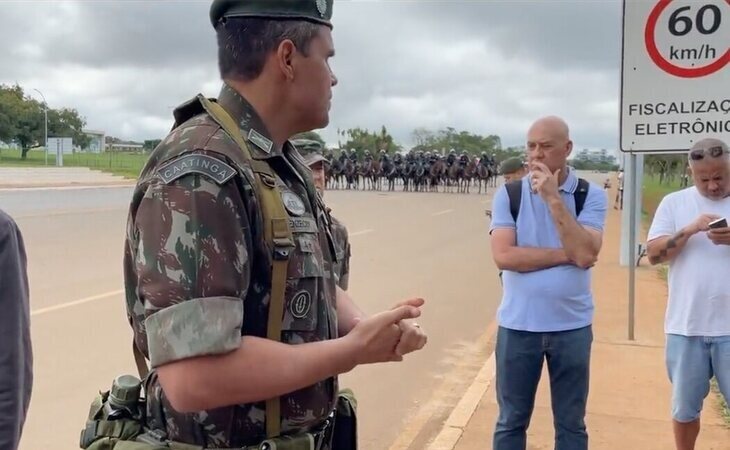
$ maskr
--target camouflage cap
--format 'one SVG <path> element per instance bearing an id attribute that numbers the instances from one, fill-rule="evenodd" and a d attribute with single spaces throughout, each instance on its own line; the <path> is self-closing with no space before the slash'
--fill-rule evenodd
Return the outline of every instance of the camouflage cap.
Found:
<path id="1" fill-rule="evenodd" d="M 513 157 L 505 160 L 500 164 L 499 168 L 499 172 L 503 175 L 515 173 L 519 170 L 524 167 L 524 163 L 521 158 L 517 157 Z"/>
<path id="2" fill-rule="evenodd" d="M 325 25 L 332 29 L 331 19 L 333 7 L 333 0 L 213 0 L 210 11 L 210 19 L 214 29 L 223 18 L 240 17 L 253 17 L 277 20 L 304 20 Z"/>
<path id="3" fill-rule="evenodd" d="M 303 139 L 297 139 L 292 141 L 293 144 L 302 156 L 306 164 L 309 166 L 321 161 L 328 162 L 323 155 L 323 147 L 321 143 L 315 140 Z"/>

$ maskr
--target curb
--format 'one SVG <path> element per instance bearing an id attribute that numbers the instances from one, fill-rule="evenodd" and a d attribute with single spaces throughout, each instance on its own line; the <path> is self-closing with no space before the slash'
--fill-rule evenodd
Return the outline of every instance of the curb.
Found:
<path id="1" fill-rule="evenodd" d="M 432 443 L 429 445 L 428 450 L 453 450 L 460 439 L 472 416 L 476 410 L 490 385 L 496 376 L 496 358 L 495 353 L 492 353 L 446 421 L 443 427 Z"/>

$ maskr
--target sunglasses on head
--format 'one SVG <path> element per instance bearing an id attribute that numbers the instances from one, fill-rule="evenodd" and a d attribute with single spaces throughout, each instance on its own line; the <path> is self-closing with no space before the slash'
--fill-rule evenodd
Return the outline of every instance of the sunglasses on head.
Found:
<path id="1" fill-rule="evenodd" d="M 716 158 L 722 156 L 725 152 L 722 146 L 714 146 L 709 148 L 701 149 L 695 149 L 690 152 L 690 158 L 695 161 L 703 159 L 707 154 L 711 157 Z"/>

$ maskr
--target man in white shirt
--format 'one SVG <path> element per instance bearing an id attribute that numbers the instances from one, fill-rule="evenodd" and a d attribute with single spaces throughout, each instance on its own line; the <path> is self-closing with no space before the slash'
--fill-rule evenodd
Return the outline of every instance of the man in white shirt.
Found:
<path id="1" fill-rule="evenodd" d="M 624 178 L 624 174 L 623 169 L 620 169 L 617 175 L 617 191 L 614 204 L 614 209 L 623 209 L 623 198 Z"/>
<path id="2" fill-rule="evenodd" d="M 673 386 L 672 411 L 676 449 L 681 450 L 693 450 L 700 428 L 700 414 L 703 402 L 709 391 L 710 378 L 715 375 L 724 398 L 730 401 L 730 289 L 727 281 L 730 274 L 730 229 L 726 223 L 712 224 L 719 219 L 730 220 L 730 155 L 727 144 L 717 139 L 702 139 L 689 150 L 689 160 L 694 186 L 667 195 L 661 202 L 655 214 L 648 236 L 647 253 L 651 264 L 669 263 L 669 296 L 665 321 L 667 370 Z"/>

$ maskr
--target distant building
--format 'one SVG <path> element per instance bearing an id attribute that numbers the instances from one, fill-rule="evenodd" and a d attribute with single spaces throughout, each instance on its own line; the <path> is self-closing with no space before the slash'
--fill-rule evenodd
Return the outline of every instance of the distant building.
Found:
<path id="1" fill-rule="evenodd" d="M 107 144 L 107 151 L 118 152 L 143 152 L 143 144 L 131 141 L 120 141 Z"/>
<path id="2" fill-rule="evenodd" d="M 10 149 L 15 150 L 20 149 L 19 145 L 17 143 L 13 142 L 8 143 L 1 141 L 0 142 L 0 149 Z"/>
<path id="3" fill-rule="evenodd" d="M 100 153 L 105 151 L 105 147 L 106 135 L 104 131 L 90 130 L 85 129 L 81 131 L 90 138 L 90 143 L 86 149 L 82 149 L 76 148 L 77 151 L 84 151 L 92 153 Z"/>

